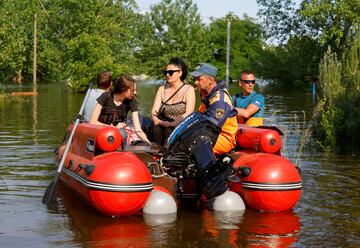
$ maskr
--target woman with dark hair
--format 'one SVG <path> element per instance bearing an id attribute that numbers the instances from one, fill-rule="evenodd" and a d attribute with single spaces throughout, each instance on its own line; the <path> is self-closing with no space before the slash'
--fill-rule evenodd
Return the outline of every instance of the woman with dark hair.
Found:
<path id="1" fill-rule="evenodd" d="M 136 92 L 136 83 L 134 79 L 130 76 L 125 75 L 118 78 L 116 82 L 112 91 L 104 92 L 101 96 L 97 98 L 97 103 L 94 110 L 90 123 L 97 125 L 109 125 L 114 126 L 119 129 L 124 138 L 126 139 L 127 135 L 125 131 L 126 124 L 126 118 L 129 111 L 131 111 L 135 131 L 139 138 L 146 143 L 150 143 L 145 133 L 142 131 L 139 119 L 137 102 L 135 98 Z"/>
<path id="2" fill-rule="evenodd" d="M 185 81 L 187 74 L 187 68 L 185 63 L 179 58 L 171 58 L 166 67 L 163 73 L 166 78 L 166 82 L 165 85 L 160 86 L 156 94 L 151 112 L 151 116 L 154 123 L 153 137 L 153 141 L 161 145 L 164 145 L 168 137 L 176 126 L 187 116 L 194 111 L 196 99 L 194 87 L 185 83 Z"/>

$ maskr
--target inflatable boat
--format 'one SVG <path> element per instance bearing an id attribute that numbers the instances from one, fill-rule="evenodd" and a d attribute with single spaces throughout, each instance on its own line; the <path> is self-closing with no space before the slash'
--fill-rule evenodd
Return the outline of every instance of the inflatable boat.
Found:
<path id="1" fill-rule="evenodd" d="M 207 200 L 197 186 L 196 170 L 191 162 L 180 167 L 176 166 L 166 165 L 162 162 L 162 152 L 149 146 L 131 146 L 124 148 L 120 133 L 116 128 L 108 126 L 99 126 L 81 123 L 77 127 L 60 176 L 61 182 L 68 188 L 95 209 L 105 215 L 112 216 L 128 216 L 144 211 L 157 211 L 161 208 L 157 204 L 165 201 L 151 200 L 156 190 L 160 198 L 166 196 L 175 200 L 175 207 L 180 207 L 187 201 L 196 201 Z M 230 166 L 232 173 L 238 180 L 224 179 L 228 190 L 234 192 L 242 198 L 247 208 L 263 211 L 271 211 L 278 212 L 292 209 L 300 198 L 302 185 L 300 173 L 290 161 L 281 156 L 281 134 L 276 128 L 266 127 L 257 128 L 240 125 L 237 137 L 237 146 L 235 150 L 226 155 L 232 159 Z M 55 163 L 59 163 L 65 150 L 65 144 L 69 135 L 65 135 L 63 143 L 56 152 Z M 72 124 L 67 129 L 67 134 L 71 134 Z"/>

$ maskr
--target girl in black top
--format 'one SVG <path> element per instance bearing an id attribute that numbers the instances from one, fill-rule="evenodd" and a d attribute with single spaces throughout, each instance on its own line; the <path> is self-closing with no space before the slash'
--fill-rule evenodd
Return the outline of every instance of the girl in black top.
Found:
<path id="1" fill-rule="evenodd" d="M 133 121 L 136 134 L 138 135 L 141 140 L 147 143 L 150 143 L 145 133 L 142 131 L 139 119 L 137 104 L 135 97 L 136 93 L 136 83 L 134 79 L 130 76 L 120 76 L 116 82 L 112 91 L 108 92 L 104 92 L 101 96 L 97 98 L 97 103 L 92 116 L 90 123 L 98 125 L 109 125 L 114 126 L 122 131 L 123 136 L 124 134 L 123 130 L 126 126 L 125 122 L 126 122 L 127 113 L 131 111 Z"/>

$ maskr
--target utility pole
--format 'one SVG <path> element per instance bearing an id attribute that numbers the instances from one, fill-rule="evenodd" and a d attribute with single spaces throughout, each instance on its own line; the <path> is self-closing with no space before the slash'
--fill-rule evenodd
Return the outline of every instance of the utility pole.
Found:
<path id="1" fill-rule="evenodd" d="M 229 74 L 230 58 L 230 29 L 231 21 L 229 18 L 227 21 L 227 45 L 226 62 L 226 88 L 229 88 Z"/>
<path id="2" fill-rule="evenodd" d="M 37 89 L 36 84 L 37 78 L 35 77 L 37 77 L 36 73 L 37 67 L 37 60 L 36 62 L 37 56 L 37 16 L 35 13 L 34 20 L 34 49 L 33 54 L 34 52 L 33 59 L 33 88 L 36 93 Z"/>

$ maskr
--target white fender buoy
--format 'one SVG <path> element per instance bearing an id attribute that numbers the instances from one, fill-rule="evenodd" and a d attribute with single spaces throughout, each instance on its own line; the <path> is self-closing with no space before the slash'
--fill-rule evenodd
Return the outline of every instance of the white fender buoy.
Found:
<path id="1" fill-rule="evenodd" d="M 216 211 L 242 211 L 246 209 L 243 201 L 241 197 L 236 193 L 229 190 L 222 194 L 223 195 L 217 196 L 214 200 L 213 205 L 213 209 Z"/>
<path id="2" fill-rule="evenodd" d="M 162 191 L 154 189 L 151 193 L 150 196 L 143 209 L 144 214 L 151 214 L 156 215 L 169 214 L 176 213 L 177 211 L 177 206 L 175 201 L 172 196 Z"/>

